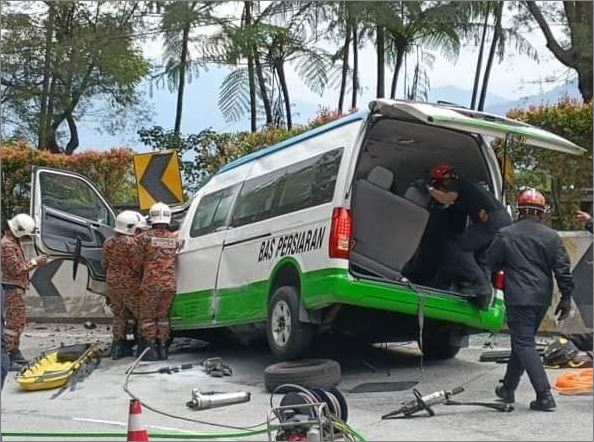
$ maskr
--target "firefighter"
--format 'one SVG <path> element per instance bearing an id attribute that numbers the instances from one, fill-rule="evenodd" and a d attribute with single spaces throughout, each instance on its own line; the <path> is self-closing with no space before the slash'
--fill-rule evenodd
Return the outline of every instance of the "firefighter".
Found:
<path id="1" fill-rule="evenodd" d="M 570 262 L 566 251 L 557 232 L 541 223 L 547 205 L 544 196 L 536 189 L 528 189 L 521 192 L 518 198 L 519 221 L 500 230 L 487 253 L 487 259 L 490 265 L 504 271 L 506 279 L 504 294 L 507 322 L 510 332 L 512 350 L 504 378 L 495 391 L 498 397 L 509 403 L 514 403 L 514 393 L 524 372 L 527 372 L 536 394 L 536 399 L 530 403 L 530 409 L 542 411 L 553 411 L 556 406 L 548 379 L 535 346 L 535 335 L 552 301 L 554 275 L 561 294 L 561 299 L 555 310 L 559 322 L 569 317 L 571 306 L 571 298 L 574 285 L 570 269 Z"/>
<path id="2" fill-rule="evenodd" d="M 20 337 L 26 325 L 26 312 L 23 298 L 29 286 L 29 272 L 38 266 L 44 265 L 47 260 L 43 254 L 31 260 L 27 260 L 21 245 L 21 238 L 33 235 L 35 231 L 35 221 L 28 214 L 18 214 L 7 222 L 8 226 L 1 240 L 1 255 L 2 287 L 5 295 L 6 311 L 6 325 L 5 329 L 6 345 L 13 369 L 27 362 L 20 351 Z"/>
<path id="3" fill-rule="evenodd" d="M 448 207 L 456 219 L 469 217 L 472 223 L 467 229 L 460 234 L 454 234 L 446 240 L 446 248 L 450 265 L 444 267 L 436 279 L 439 288 L 445 288 L 450 282 L 464 279 L 474 283 L 474 290 L 479 299 L 488 301 L 492 292 L 489 275 L 491 270 L 479 266 L 479 261 L 500 228 L 511 224 L 511 218 L 501 203 L 485 188 L 457 176 L 452 165 L 445 162 L 434 167 L 431 171 L 432 184 L 427 186 L 427 190 L 433 199 Z"/>
<path id="4" fill-rule="evenodd" d="M 113 315 L 112 334 L 113 338 L 111 356 L 115 360 L 132 355 L 134 342 L 127 340 L 128 331 L 134 331 L 137 314 L 138 297 L 141 275 L 138 270 L 131 264 L 135 253 L 136 240 L 134 236 L 139 226 L 141 215 L 136 212 L 127 210 L 122 212 L 117 216 L 114 230 L 116 234 L 106 240 L 103 246 L 102 265 L 106 272 L 107 295 Z"/>
<path id="5" fill-rule="evenodd" d="M 142 270 L 142 279 L 140 289 L 139 319 L 141 336 L 141 342 L 138 350 L 139 354 L 147 347 L 151 348 L 145 355 L 143 360 L 166 360 L 168 356 L 168 344 L 170 333 L 168 318 L 169 309 L 176 290 L 176 282 L 175 275 L 176 265 L 175 254 L 178 248 L 177 235 L 168 229 L 171 222 L 171 209 L 165 204 L 159 202 L 153 205 L 149 211 L 150 229 L 142 233 L 137 239 L 136 265 Z"/>

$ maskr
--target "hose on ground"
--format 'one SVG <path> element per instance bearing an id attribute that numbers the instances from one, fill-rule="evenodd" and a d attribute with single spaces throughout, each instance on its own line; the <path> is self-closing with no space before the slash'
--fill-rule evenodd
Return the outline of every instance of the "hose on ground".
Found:
<path id="1" fill-rule="evenodd" d="M 556 378 L 555 377 L 553 388 L 562 395 L 592 395 L 593 383 L 593 368 L 583 368 L 585 369 L 569 370 L 562 373 Z"/>

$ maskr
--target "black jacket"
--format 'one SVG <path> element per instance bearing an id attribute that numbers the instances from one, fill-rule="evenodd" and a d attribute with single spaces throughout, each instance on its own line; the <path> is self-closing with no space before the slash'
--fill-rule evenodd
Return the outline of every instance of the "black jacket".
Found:
<path id="1" fill-rule="evenodd" d="M 553 289 L 553 273 L 563 297 L 572 295 L 574 285 L 570 269 L 570 262 L 566 251 L 557 232 L 535 220 L 529 219 L 523 219 L 500 230 L 487 252 L 487 259 L 491 269 L 502 269 L 505 273 L 505 285 L 504 296 L 507 305 L 533 306 L 547 306 L 551 304 Z"/>

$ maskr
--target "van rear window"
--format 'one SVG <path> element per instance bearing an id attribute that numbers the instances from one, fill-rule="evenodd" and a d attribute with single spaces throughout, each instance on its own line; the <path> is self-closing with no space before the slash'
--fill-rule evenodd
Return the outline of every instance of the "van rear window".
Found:
<path id="1" fill-rule="evenodd" d="M 237 202 L 232 219 L 231 225 L 236 227 L 326 203 L 331 201 L 333 196 L 343 148 L 339 148 L 277 170 L 265 175 L 246 181 Z"/>

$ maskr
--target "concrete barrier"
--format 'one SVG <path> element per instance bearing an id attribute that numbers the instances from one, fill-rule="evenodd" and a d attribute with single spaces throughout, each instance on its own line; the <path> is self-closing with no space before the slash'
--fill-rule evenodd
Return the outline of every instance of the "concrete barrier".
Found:
<path id="1" fill-rule="evenodd" d="M 55 260 L 36 270 L 32 276 L 32 285 L 25 298 L 28 317 L 33 320 L 38 319 L 64 319 L 73 320 L 107 318 L 111 316 L 110 310 L 105 307 L 105 298 L 87 290 L 87 268 L 83 265 L 79 266 L 76 279 L 72 280 L 72 261 L 64 260 Z M 541 331 L 550 332 L 581 333 L 592 330 L 593 287 L 592 278 L 592 236 L 587 232 L 560 232 L 562 240 L 569 254 L 576 284 L 576 292 L 574 298 L 577 302 L 569 319 L 558 326 L 555 322 L 554 310 L 559 298 L 559 293 L 555 286 L 555 291 L 553 305 L 542 324 Z M 30 257 L 35 256 L 31 244 L 25 244 L 26 254 Z"/>

